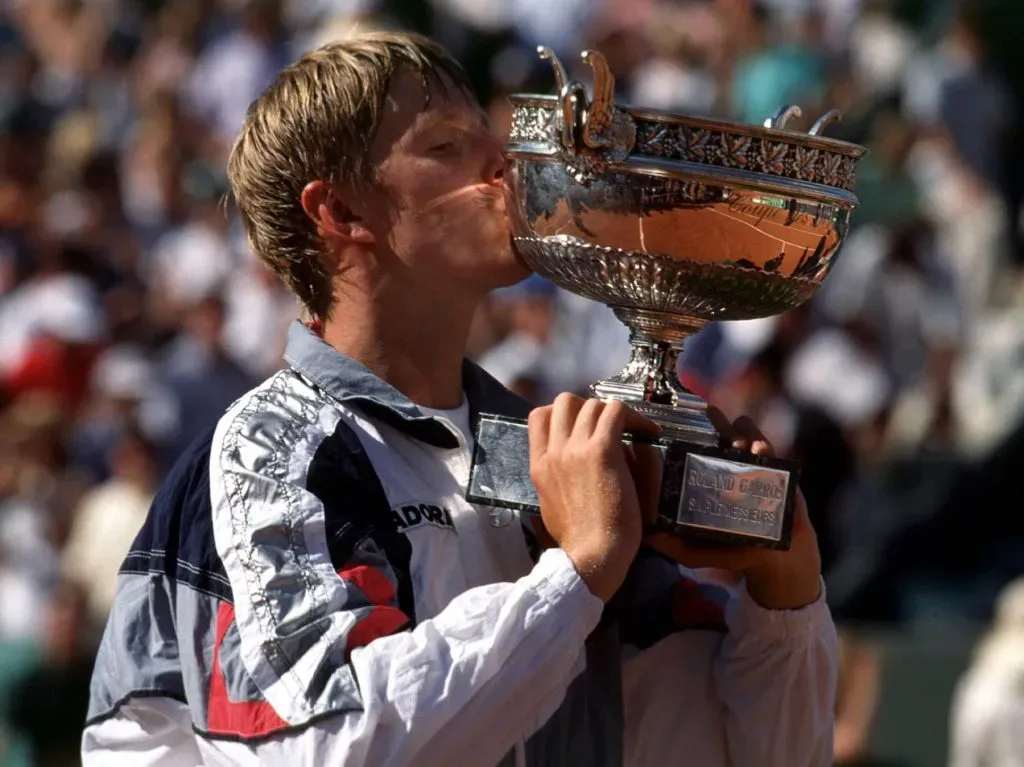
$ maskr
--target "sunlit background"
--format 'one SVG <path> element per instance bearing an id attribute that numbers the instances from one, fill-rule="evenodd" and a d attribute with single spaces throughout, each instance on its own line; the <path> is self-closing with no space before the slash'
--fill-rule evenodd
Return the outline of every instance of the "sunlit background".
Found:
<path id="1" fill-rule="evenodd" d="M 1024 586 L 1012 586 L 1024 567 L 1024 339 L 1023 144 L 1020 107 L 1024 81 L 1024 4 L 1018 0 L 675 0 L 0 0 L 0 766 L 75 765 L 93 646 L 112 599 L 114 574 L 144 516 L 155 488 L 177 453 L 241 394 L 279 367 L 284 331 L 298 307 L 247 251 L 236 217 L 223 209 L 225 155 L 248 105 L 279 68 L 311 47 L 359 28 L 394 27 L 427 31 L 461 58 L 499 131 L 508 123 L 507 92 L 553 90 L 550 67 L 533 53 L 543 43 L 571 63 L 588 46 L 608 56 L 622 102 L 759 123 L 787 102 L 804 107 L 803 128 L 830 107 L 846 113 L 829 134 L 870 146 L 857 189 L 862 205 L 837 267 L 813 303 L 774 320 L 713 326 L 687 344 L 681 375 L 687 384 L 732 415 L 752 414 L 780 450 L 803 461 L 804 489 L 823 547 L 829 598 L 844 640 L 836 742 L 837 765 L 1001 767 L 1001 745 L 1024 757 Z M 533 279 L 493 296 L 474 326 L 470 353 L 505 383 L 539 403 L 618 370 L 627 351 L 626 331 L 607 310 Z"/>

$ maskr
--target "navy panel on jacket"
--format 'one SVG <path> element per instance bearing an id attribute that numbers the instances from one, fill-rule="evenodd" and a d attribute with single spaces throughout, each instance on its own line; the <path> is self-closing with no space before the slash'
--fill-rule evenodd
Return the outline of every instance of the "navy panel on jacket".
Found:
<path id="1" fill-rule="evenodd" d="M 398 578 L 398 606 L 405 614 L 415 621 L 415 605 L 410 571 L 411 545 L 408 539 L 399 533 L 390 512 L 388 499 L 370 460 L 353 430 L 345 422 L 339 422 L 334 432 L 320 444 L 309 467 L 306 487 L 324 504 L 328 548 L 332 563 L 337 568 L 344 566 L 357 546 L 369 537 L 383 552 Z"/>
<path id="2" fill-rule="evenodd" d="M 165 574 L 172 582 L 179 582 L 227 601 L 232 601 L 231 589 L 222 562 L 216 551 L 212 525 L 212 507 L 210 495 L 210 453 L 214 429 L 211 428 L 188 447 L 172 468 L 154 499 L 150 511 L 121 568 L 122 572 Z"/>

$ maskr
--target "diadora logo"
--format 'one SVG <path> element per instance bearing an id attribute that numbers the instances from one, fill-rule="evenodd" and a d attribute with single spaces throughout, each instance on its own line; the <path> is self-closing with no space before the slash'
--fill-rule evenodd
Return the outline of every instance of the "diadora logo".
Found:
<path id="1" fill-rule="evenodd" d="M 451 515 L 447 509 L 435 505 L 421 504 L 409 504 L 393 508 L 391 514 L 399 531 L 405 533 L 414 528 L 427 524 L 437 527 L 448 529 L 455 532 L 455 527 Z"/>

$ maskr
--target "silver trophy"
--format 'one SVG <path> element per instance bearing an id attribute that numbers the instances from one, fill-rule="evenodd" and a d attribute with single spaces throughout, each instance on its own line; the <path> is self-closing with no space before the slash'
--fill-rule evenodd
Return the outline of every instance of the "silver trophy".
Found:
<path id="1" fill-rule="evenodd" d="M 707 403 L 680 384 L 676 368 L 683 341 L 710 322 L 770 317 L 805 303 L 825 279 L 846 235 L 857 200 L 852 190 L 863 147 L 824 137 L 822 131 L 841 116 L 835 110 L 822 116 L 807 133 L 786 130 L 786 121 L 801 115 L 798 107 L 786 105 L 760 127 L 615 105 L 613 77 L 602 54 L 586 50 L 581 58 L 593 71 L 593 98 L 582 83 L 572 80 L 549 48 L 538 52 L 553 64 L 558 95 L 515 95 L 505 174 L 514 248 L 535 271 L 563 289 L 608 305 L 630 330 L 631 357 L 620 374 L 591 386 L 594 397 L 621 400 L 661 425 L 664 466 L 659 525 L 691 538 L 787 548 L 799 467 L 791 462 L 723 448 L 706 412 Z M 467 496 L 490 506 L 538 511 L 536 493 L 529 479 L 526 422 L 483 414 L 476 427 L 476 447 Z"/>

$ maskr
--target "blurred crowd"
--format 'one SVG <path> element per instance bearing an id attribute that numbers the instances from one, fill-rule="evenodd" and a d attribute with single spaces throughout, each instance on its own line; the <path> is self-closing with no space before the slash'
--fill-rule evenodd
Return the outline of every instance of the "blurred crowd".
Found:
<path id="1" fill-rule="evenodd" d="M 553 92 L 551 68 L 534 55 L 537 44 L 549 45 L 570 65 L 587 46 L 603 51 L 616 73 L 618 101 L 759 123 L 785 103 L 803 107 L 800 129 L 834 106 L 846 114 L 829 135 L 870 146 L 856 189 L 862 203 L 841 258 L 821 293 L 807 306 L 774 319 L 712 326 L 687 342 L 679 373 L 686 384 L 732 415 L 751 414 L 781 452 L 802 460 L 804 491 L 822 542 L 830 602 L 852 638 L 860 625 L 990 621 L 998 592 L 1024 571 L 1024 528 L 1012 477 L 1024 453 L 1024 142 L 1016 142 L 1024 80 L 1024 3 L 996 0 L 473 0 L 0 0 L 0 700 L 6 708 L 0 764 L 73 764 L 92 644 L 110 606 L 115 573 L 169 464 L 230 402 L 278 368 L 286 327 L 299 313 L 295 302 L 250 254 L 226 195 L 225 159 L 248 106 L 280 67 L 321 42 L 364 28 L 420 29 L 441 41 L 463 61 L 498 130 L 507 129 L 510 91 Z M 618 371 L 628 356 L 628 331 L 604 308 L 533 279 L 493 294 L 474 327 L 470 353 L 502 381 L 538 403 Z M 850 754 L 856 754 L 872 708 L 873 657 L 853 640 L 843 657 L 862 673 L 842 689 Z"/>

